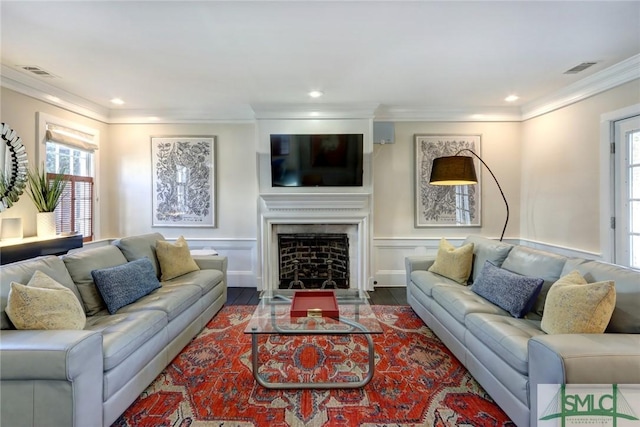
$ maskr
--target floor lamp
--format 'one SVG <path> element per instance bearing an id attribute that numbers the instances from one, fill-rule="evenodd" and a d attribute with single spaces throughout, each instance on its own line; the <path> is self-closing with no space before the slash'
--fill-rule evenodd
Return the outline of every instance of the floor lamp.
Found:
<path id="1" fill-rule="evenodd" d="M 504 236 L 509 218 L 509 208 L 507 200 L 501 187 L 496 177 L 487 164 L 476 153 L 469 149 L 462 149 L 453 156 L 440 157 L 433 160 L 430 181 L 430 185 L 443 185 L 447 186 L 476 184 L 478 182 L 473 158 L 468 156 L 458 156 L 463 152 L 469 152 L 474 156 L 487 168 L 494 180 L 501 194 L 505 204 L 507 213 L 505 222 L 500 239 L 501 242 Z"/>

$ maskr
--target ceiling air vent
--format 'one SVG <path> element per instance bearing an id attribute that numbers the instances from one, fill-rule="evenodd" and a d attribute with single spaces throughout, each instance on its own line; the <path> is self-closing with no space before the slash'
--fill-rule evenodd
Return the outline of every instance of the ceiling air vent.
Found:
<path id="1" fill-rule="evenodd" d="M 575 74 L 579 73 L 596 64 L 598 63 L 596 62 L 584 62 L 564 72 L 564 74 Z"/>
<path id="2" fill-rule="evenodd" d="M 25 71 L 38 76 L 40 77 L 51 78 L 57 77 L 56 76 L 41 68 L 42 67 L 34 66 L 17 66 L 20 68 Z"/>

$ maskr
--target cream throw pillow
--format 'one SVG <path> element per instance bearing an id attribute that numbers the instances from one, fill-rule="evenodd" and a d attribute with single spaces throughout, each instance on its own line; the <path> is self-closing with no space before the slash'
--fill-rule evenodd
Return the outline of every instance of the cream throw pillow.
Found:
<path id="1" fill-rule="evenodd" d="M 462 284 L 466 284 L 471 273 L 473 257 L 474 243 L 469 243 L 458 248 L 450 244 L 446 239 L 442 238 L 439 247 L 435 261 L 428 271 L 444 276 Z"/>
<path id="2" fill-rule="evenodd" d="M 11 282 L 6 311 L 7 315 L 17 329 L 26 330 L 39 330 L 84 329 L 86 322 L 86 318 L 83 307 L 72 291 L 40 271 L 36 271 L 26 286 L 15 282 Z"/>
<path id="3" fill-rule="evenodd" d="M 186 241 L 182 235 L 177 239 L 175 244 L 162 240 L 158 240 L 156 244 L 156 255 L 160 264 L 161 276 L 161 281 L 166 281 L 193 271 L 199 270 L 199 267 L 193 259 Z"/>
<path id="4" fill-rule="evenodd" d="M 593 283 L 588 283 L 577 270 L 562 277 L 551 286 L 546 298 L 540 329 L 549 334 L 596 333 L 603 333 L 606 329 L 615 307 L 616 299 L 615 285 L 613 281 L 605 281 Z"/>

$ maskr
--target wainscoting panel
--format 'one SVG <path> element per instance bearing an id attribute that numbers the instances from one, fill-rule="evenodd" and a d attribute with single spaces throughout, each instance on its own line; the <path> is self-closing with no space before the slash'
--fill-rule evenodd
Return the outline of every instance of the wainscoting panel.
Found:
<path id="1" fill-rule="evenodd" d="M 372 257 L 373 286 L 388 287 L 406 287 L 405 262 L 405 257 L 420 255 L 435 257 L 438 249 L 440 238 L 415 239 L 395 238 L 373 238 Z M 257 239 L 209 239 L 189 238 L 187 241 L 191 249 L 214 249 L 221 255 L 228 256 L 228 287 L 249 287 L 261 289 L 262 283 L 258 274 Z M 518 244 L 567 256 L 589 259 L 602 260 L 601 254 L 565 247 L 527 240 L 509 239 L 509 243 Z M 81 250 L 109 244 L 111 239 L 86 244 Z M 446 238 L 455 246 L 460 246 L 466 239 L 461 238 Z M 171 241 L 176 239 L 167 239 Z"/>
<path id="2" fill-rule="evenodd" d="M 383 286 L 387 287 L 400 286 L 406 286 L 405 263 L 405 257 L 415 255 L 436 256 L 440 239 L 393 239 L 387 238 L 373 239 L 373 250 L 374 286 Z M 451 243 L 457 246 L 465 239 L 450 239 Z"/>
<path id="3" fill-rule="evenodd" d="M 406 286 L 405 257 L 421 255 L 435 257 L 439 246 L 440 238 L 426 239 L 409 239 L 373 238 L 373 268 L 374 286 L 396 287 Z M 570 257 L 601 260 L 600 254 L 559 246 L 526 240 L 510 239 L 505 241 L 509 243 L 521 245 Z M 451 243 L 458 248 L 466 238 L 446 238 Z"/>
<path id="4" fill-rule="evenodd" d="M 186 240 L 191 249 L 215 249 L 219 254 L 228 258 L 228 265 L 227 274 L 229 287 L 251 287 L 255 288 L 257 285 L 257 243 L 256 239 L 206 239 L 190 238 Z"/>

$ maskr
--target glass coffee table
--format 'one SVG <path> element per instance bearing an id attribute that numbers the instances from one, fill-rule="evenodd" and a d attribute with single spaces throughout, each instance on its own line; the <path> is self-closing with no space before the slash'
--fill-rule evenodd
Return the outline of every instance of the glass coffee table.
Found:
<path id="1" fill-rule="evenodd" d="M 372 335 L 384 333 L 381 326 L 375 316 L 368 301 L 368 296 L 365 291 L 350 290 L 335 290 L 339 313 L 339 317 L 335 318 L 325 317 L 290 317 L 291 304 L 294 292 L 306 292 L 302 290 L 280 290 L 266 291 L 261 294 L 260 301 L 253 314 L 244 332 L 251 335 L 252 343 L 252 369 L 254 377 L 261 386 L 271 389 L 313 389 L 358 388 L 365 386 L 373 378 L 375 367 L 375 351 Z M 259 354 L 261 346 L 258 341 L 259 337 L 271 335 L 337 336 L 344 335 L 361 335 L 367 340 L 368 368 L 365 376 L 356 381 L 320 382 L 272 382 L 259 372 Z"/>

